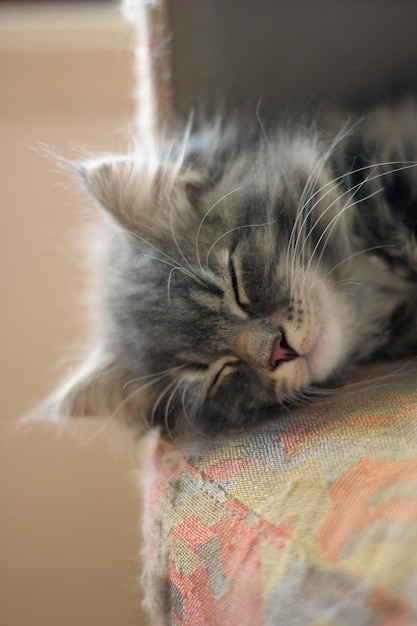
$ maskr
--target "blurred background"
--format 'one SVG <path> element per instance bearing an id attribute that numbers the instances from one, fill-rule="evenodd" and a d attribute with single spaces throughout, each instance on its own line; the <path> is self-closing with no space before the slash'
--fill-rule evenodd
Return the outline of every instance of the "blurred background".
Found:
<path id="1" fill-rule="evenodd" d="M 16 420 L 41 400 L 61 377 L 59 364 L 73 344 L 79 344 L 87 332 L 82 297 L 85 284 L 79 242 L 89 201 L 78 191 L 76 183 L 43 154 L 40 145 L 45 144 L 61 155 L 72 156 L 78 147 L 90 151 L 119 149 L 126 141 L 133 116 L 132 32 L 119 15 L 118 6 L 107 2 L 28 4 L 20 3 L 0 4 L 0 162 L 1 194 L 0 377 L 0 625 L 5 626 L 143 626 L 138 588 L 140 536 L 140 502 L 138 482 L 131 460 L 111 452 L 105 433 L 74 439 L 43 426 L 15 432 Z"/>

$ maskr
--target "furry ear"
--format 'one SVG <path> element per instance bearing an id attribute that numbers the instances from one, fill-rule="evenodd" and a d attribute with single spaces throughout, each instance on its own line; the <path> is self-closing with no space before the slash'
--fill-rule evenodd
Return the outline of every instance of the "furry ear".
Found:
<path id="1" fill-rule="evenodd" d="M 57 422 L 65 418 L 74 416 L 85 417 L 113 417 L 117 420 L 121 419 L 126 423 L 133 425 L 143 431 L 146 426 L 146 408 L 148 404 L 145 395 L 141 390 L 141 384 L 116 358 L 102 350 L 96 350 L 41 406 L 38 410 L 34 411 L 30 418 Z"/>
<path id="2" fill-rule="evenodd" d="M 172 165 L 154 161 L 145 161 L 135 157 L 113 157 L 90 161 L 80 165 L 78 170 L 89 193 L 122 225 L 130 230 L 139 230 L 143 227 L 153 230 L 157 227 L 163 227 L 170 223 L 170 216 L 173 211 L 183 218 L 188 209 L 197 205 L 204 188 L 203 174 L 194 170 L 180 171 Z"/>

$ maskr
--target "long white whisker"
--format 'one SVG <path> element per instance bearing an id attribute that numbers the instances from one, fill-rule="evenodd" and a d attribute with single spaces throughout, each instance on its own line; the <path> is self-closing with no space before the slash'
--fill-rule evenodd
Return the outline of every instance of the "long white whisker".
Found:
<path id="1" fill-rule="evenodd" d="M 382 191 L 382 187 L 374 192 L 371 193 L 367 196 L 357 201 L 346 204 L 330 221 L 326 227 L 321 234 L 312 252 L 308 263 L 305 271 L 306 275 L 308 274 L 311 264 L 323 238 L 326 236 L 326 239 L 323 246 L 321 251 L 319 257 L 316 262 L 316 271 L 319 266 L 324 253 L 326 247 L 332 232 L 337 223 L 344 213 L 350 208 L 368 200 Z"/>
<path id="2" fill-rule="evenodd" d="M 185 404 L 185 396 L 190 387 L 191 383 L 189 380 L 183 387 L 181 395 L 181 398 L 182 406 L 185 418 L 187 422 L 193 430 L 203 437 L 207 437 L 207 433 L 204 432 L 199 430 L 188 414 L 187 411 Z"/>
<path id="3" fill-rule="evenodd" d="M 123 401 L 119 403 L 112 413 L 103 421 L 99 429 L 98 429 L 89 437 L 78 444 L 77 443 L 77 447 L 81 447 L 90 443 L 103 432 L 105 431 L 108 426 L 115 418 L 122 408 L 134 397 L 139 394 L 143 392 L 143 390 L 155 383 L 156 383 L 163 379 L 164 376 L 161 376 L 157 379 L 149 382 L 135 389 L 123 399 Z M 130 381 L 121 388 L 124 390 L 128 384 L 133 381 Z"/>
<path id="4" fill-rule="evenodd" d="M 311 209 L 307 214 L 302 221 L 304 210 L 310 201 L 311 195 L 306 201 L 307 192 L 313 187 L 328 156 L 327 151 L 326 154 L 319 160 L 309 176 L 306 184 L 302 192 L 298 206 L 296 216 L 290 236 L 289 243 L 287 250 L 287 256 L 290 251 L 292 256 L 291 263 L 290 281 L 291 289 L 290 299 L 293 300 L 293 291 L 296 280 L 294 277 L 295 265 L 298 257 L 302 266 L 303 264 L 304 247 L 307 239 L 304 234 L 304 245 L 300 247 L 300 242 L 308 219 L 311 213 Z"/>
<path id="5" fill-rule="evenodd" d="M 350 202 L 354 197 L 370 180 L 374 180 L 379 178 L 386 174 L 392 173 L 392 170 L 381 174 L 376 174 L 372 175 L 372 172 L 369 172 L 368 176 L 362 181 L 338 196 L 317 219 L 312 227 L 310 232 L 313 230 L 319 221 L 343 196 L 348 195 L 347 201 L 343 207 L 342 210 L 337 213 L 324 230 L 311 254 L 308 266 L 304 278 L 305 281 L 307 273 L 318 247 L 326 232 L 330 229 L 327 235 L 326 240 L 316 264 L 316 271 L 320 264 L 326 246 L 332 231 L 337 222 L 346 210 L 353 206 L 357 206 L 359 203 L 364 202 L 381 192 L 384 188 L 379 188 L 367 196 L 356 201 Z M 373 166 L 371 170 L 375 171 Z"/>
<path id="6" fill-rule="evenodd" d="M 126 233 L 134 237 L 152 248 L 175 264 L 178 262 L 175 259 L 153 244 L 148 240 L 134 232 L 126 229 L 118 229 L 111 235 L 111 240 L 117 235 L 121 233 Z"/>
<path id="7" fill-rule="evenodd" d="M 170 225 L 171 235 L 174 242 L 175 246 L 181 257 L 184 261 L 187 266 L 192 270 L 192 266 L 191 264 L 183 252 L 179 244 L 175 231 L 174 224 L 173 211 L 174 209 L 172 205 L 170 213 Z"/>
<path id="8" fill-rule="evenodd" d="M 324 215 L 344 196 L 348 196 L 348 203 L 360 189 L 369 182 L 404 169 L 408 169 L 417 165 L 415 162 L 411 164 L 407 162 L 406 166 L 397 167 L 382 173 L 371 175 L 371 171 L 364 180 L 343 192 L 320 214 L 310 229 L 307 239 Z M 331 221 L 335 224 L 344 211 L 349 208 L 367 200 L 373 196 L 378 194 L 383 189 L 379 189 L 371 193 L 365 198 L 360 199 L 360 200 L 349 204 L 345 204 L 343 208 Z M 304 220 L 305 223 L 308 217 L 324 196 L 321 196 L 310 208 Z M 353 171 L 361 171 L 372 168 L 373 171 L 381 165 L 386 165 L 386 163 L 376 165 L 372 164 Z M 317 244 L 310 256 L 309 265 L 310 266 L 313 256 L 318 248 Z M 326 240 L 326 244 L 331 233 L 331 230 Z M 324 249 L 324 247 L 319 258 L 321 259 Z M 325 230 L 325 232 L 329 229 L 329 224 Z M 325 195 L 327 195 L 331 190 L 330 188 Z M 333 183 L 329 182 L 324 187 Z M 304 275 L 305 282 L 307 272 Z M 307 245 L 305 240 L 303 246 Z M 318 193 L 317 191 L 314 195 Z M 320 239 L 322 239 L 323 234 Z"/>
<path id="9" fill-rule="evenodd" d="M 170 272 L 167 283 L 168 301 L 169 304 L 171 301 L 171 282 L 174 272 L 179 268 L 173 267 Z"/>
<path id="10" fill-rule="evenodd" d="M 196 259 L 201 271 L 203 271 L 203 268 L 201 262 L 199 251 L 199 242 L 201 233 L 204 223 L 208 217 L 211 212 L 224 200 L 233 194 L 241 190 L 243 186 L 240 186 L 227 193 L 220 198 L 207 210 L 205 214 L 201 220 L 197 231 L 195 243 Z"/>
<path id="11" fill-rule="evenodd" d="M 309 232 L 304 236 L 304 240 L 298 253 L 302 260 L 302 265 L 305 265 L 304 260 L 305 256 L 304 254 L 306 245 L 310 242 L 310 238 L 314 229 L 326 213 L 339 201 L 346 195 L 352 198 L 352 190 L 355 189 L 355 193 L 357 193 L 367 181 L 363 181 L 352 187 L 340 193 L 338 197 L 326 207 L 325 211 L 319 215 L 315 221 L 310 227 Z M 323 202 L 324 198 L 331 193 L 334 189 L 332 182 L 325 184 L 309 198 L 302 208 L 302 212 L 307 205 L 307 204 L 312 202 L 314 196 L 320 193 L 327 185 L 332 185 L 325 193 L 320 195 L 316 200 L 309 208 L 300 227 L 300 231 L 302 231 L 306 225 L 308 220 L 316 207 L 321 202 Z M 313 253 L 310 253 L 310 262 L 312 257 Z M 301 238 L 300 236 L 297 241 L 297 245 Z M 306 278 L 306 273 L 304 276 L 304 282 Z"/>
<path id="12" fill-rule="evenodd" d="M 154 404 L 153 407 L 151 415 L 150 423 L 151 427 L 154 427 L 155 423 L 155 415 L 158 407 L 160 403 L 163 398 L 169 391 L 172 387 L 177 385 L 178 381 L 177 380 L 173 380 L 167 385 L 159 395 Z"/>
<path id="13" fill-rule="evenodd" d="M 353 170 L 329 181 L 315 192 L 307 201 L 310 202 L 327 187 L 331 187 L 310 207 L 301 225 L 300 230 L 304 227 L 309 217 L 318 204 L 332 191 L 334 184 L 350 175 L 373 168 L 374 172 L 377 168 L 393 165 L 398 165 L 400 166 L 381 173 L 367 176 L 365 180 L 351 187 L 338 196 L 339 199 L 346 195 L 351 194 L 353 190 L 357 191 L 367 183 L 380 177 L 415 167 L 417 166 L 417 162 L 404 161 L 392 162 L 382 162 L 374 164 L 370 164 Z M 310 229 L 310 234 L 318 222 L 318 219 Z M 305 208 L 306 204 L 304 204 L 303 209 Z M 331 206 L 335 203 L 333 202 L 330 206 Z M 329 207 L 325 210 L 327 211 Z"/>
<path id="14" fill-rule="evenodd" d="M 80 448 L 85 446 L 89 444 L 102 434 L 107 428 L 114 418 L 114 414 L 110 414 L 104 421 L 100 421 L 100 427 L 90 436 L 75 444 L 75 448 Z"/>
<path id="15" fill-rule="evenodd" d="M 323 279 L 325 282 L 329 276 L 339 267 L 345 263 L 358 256 L 365 253 L 380 249 L 394 247 L 394 244 L 380 244 L 382 245 L 377 245 L 366 248 L 358 251 L 348 256 L 344 259 L 332 267 L 332 269 L 327 273 Z"/>
<path id="16" fill-rule="evenodd" d="M 185 255 L 180 245 L 175 231 L 174 222 L 174 213 L 175 207 L 174 203 L 170 202 L 170 197 L 178 176 L 183 166 L 185 156 L 192 131 L 194 112 L 191 112 L 183 136 L 181 147 L 176 159 L 175 168 L 173 174 L 171 187 L 166 191 L 166 201 L 170 203 L 170 227 L 171 235 L 177 250 L 186 265 L 192 270 L 191 264 Z"/>
<path id="17" fill-rule="evenodd" d="M 138 253 L 135 257 L 135 267 L 139 256 L 147 257 L 160 262 L 173 268 L 173 270 L 177 270 L 188 276 L 200 285 L 200 286 L 205 287 L 205 284 L 194 274 L 189 270 L 181 266 L 175 265 L 169 262 L 149 254 L 145 253 Z"/>
<path id="18" fill-rule="evenodd" d="M 169 426 L 169 415 L 171 403 L 175 395 L 178 391 L 181 385 L 181 379 L 177 381 L 175 386 L 170 394 L 165 406 L 164 417 L 164 424 L 166 432 L 169 436 L 171 440 L 174 444 L 176 443 Z"/>
<path id="19" fill-rule="evenodd" d="M 275 222 L 264 222 L 266 223 L 255 224 L 251 224 L 239 226 L 230 229 L 217 238 L 215 242 L 211 246 L 208 251 L 206 257 L 206 268 L 209 272 L 209 257 L 212 251 L 217 244 L 225 237 L 231 233 L 241 229 L 259 227 L 267 226 L 272 224 Z"/>
<path id="20" fill-rule="evenodd" d="M 157 377 L 158 379 L 177 371 L 184 368 L 186 366 L 182 364 L 183 365 L 176 366 L 157 372 L 145 375 L 131 379 L 123 385 L 123 390 L 128 386 L 133 383 L 148 379 Z"/>
<path id="21" fill-rule="evenodd" d="M 333 186 L 334 184 L 339 182 L 343 179 L 357 173 L 371 169 L 375 171 L 378 168 L 394 165 L 400 166 L 372 176 L 369 175 L 365 180 L 348 189 L 345 193 L 349 193 L 353 189 L 363 186 L 364 182 L 368 182 L 377 178 L 415 167 L 417 167 L 417 161 L 388 161 L 386 162 L 372 163 L 352 170 L 330 180 L 317 190 L 309 197 L 307 202 L 311 202 L 311 200 L 329 186 Z M 317 202 L 313 205 L 313 209 L 317 206 Z M 326 196 L 321 196 L 320 199 Z"/>
<path id="22" fill-rule="evenodd" d="M 355 382 L 343 384 L 329 388 L 319 387 L 311 387 L 311 392 L 318 395 L 321 393 L 329 397 L 329 401 L 331 401 L 331 395 L 338 395 L 342 392 L 353 393 L 355 394 L 362 391 L 367 391 L 376 385 L 382 384 L 386 381 L 390 381 L 391 379 L 399 376 L 406 370 L 416 363 L 417 357 L 412 358 L 407 360 L 399 367 L 380 376 L 355 381 Z"/>
<path id="23" fill-rule="evenodd" d="M 290 276 L 290 299 L 293 300 L 294 278 L 295 265 L 297 256 L 301 257 L 302 264 L 302 253 L 298 253 L 297 249 L 303 232 L 303 229 L 306 224 L 308 216 L 300 226 L 299 222 L 302 218 L 306 206 L 314 196 L 310 194 L 310 190 L 317 180 L 324 165 L 336 147 L 353 129 L 356 125 L 349 125 L 347 122 L 342 128 L 334 140 L 323 155 L 319 158 L 315 166 L 309 175 L 307 182 L 301 194 L 297 210 L 296 218 L 291 231 L 287 252 L 287 266 L 289 266 L 289 254 L 291 251 L 292 257 Z"/>
<path id="24" fill-rule="evenodd" d="M 260 109 L 262 98 L 262 96 L 260 96 L 256 107 L 256 118 L 258 123 L 269 154 L 271 156 L 272 152 L 268 136 L 264 125 L 261 119 L 260 114 Z"/>

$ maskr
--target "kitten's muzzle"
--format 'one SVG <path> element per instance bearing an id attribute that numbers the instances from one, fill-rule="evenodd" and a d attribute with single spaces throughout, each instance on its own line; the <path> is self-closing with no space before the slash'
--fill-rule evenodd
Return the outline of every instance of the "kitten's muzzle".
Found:
<path id="1" fill-rule="evenodd" d="M 283 329 L 279 328 L 268 321 L 253 323 L 252 321 L 245 324 L 240 325 L 237 333 L 230 338 L 231 353 L 233 353 L 239 358 L 261 372 L 274 370 L 282 363 L 291 361 L 300 356 L 298 352 L 291 347 L 287 341 L 285 333 Z"/>
<path id="2" fill-rule="evenodd" d="M 275 339 L 273 343 L 269 361 L 270 369 L 274 369 L 279 366 L 282 362 L 286 362 L 291 361 L 299 357 L 299 354 L 292 348 L 288 344 L 284 336 L 280 335 Z"/>

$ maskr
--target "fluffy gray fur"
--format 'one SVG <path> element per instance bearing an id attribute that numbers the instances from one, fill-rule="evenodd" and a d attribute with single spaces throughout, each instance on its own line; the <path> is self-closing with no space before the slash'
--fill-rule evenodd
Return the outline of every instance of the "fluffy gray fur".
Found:
<path id="1" fill-rule="evenodd" d="M 50 399 L 46 409 L 53 416 L 111 414 L 139 426 L 160 425 L 171 433 L 180 423 L 212 433 L 259 419 L 275 407 L 308 397 L 316 388 L 329 385 L 358 363 L 379 357 L 398 357 L 417 354 L 417 244 L 417 113 L 413 102 L 398 107 L 374 110 L 362 119 L 336 123 L 336 133 L 316 122 L 284 123 L 267 129 L 259 123 L 218 118 L 191 131 L 190 126 L 173 139 L 162 144 L 157 155 L 132 154 L 89 161 L 78 167 L 83 184 L 99 206 L 110 216 L 109 225 L 115 235 L 104 237 L 103 284 L 99 297 L 100 335 L 95 351 Z"/>

